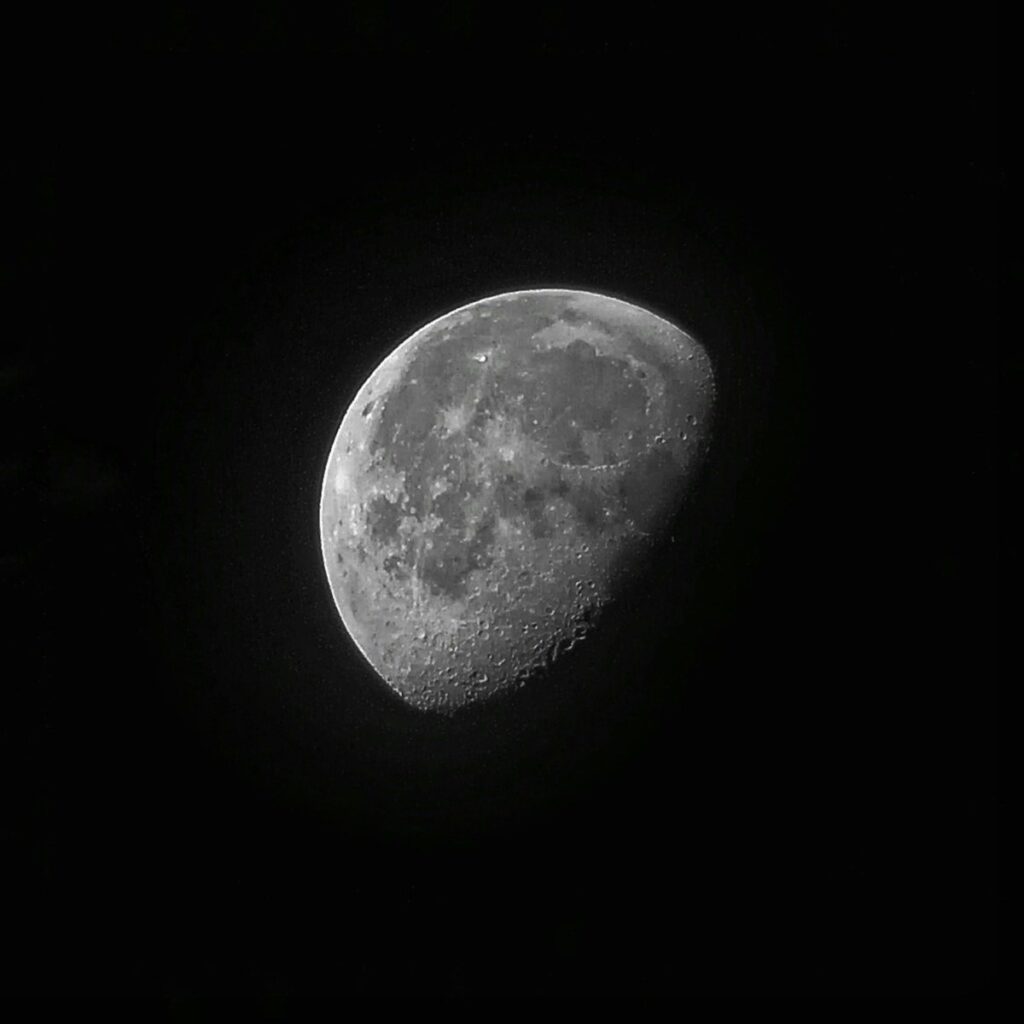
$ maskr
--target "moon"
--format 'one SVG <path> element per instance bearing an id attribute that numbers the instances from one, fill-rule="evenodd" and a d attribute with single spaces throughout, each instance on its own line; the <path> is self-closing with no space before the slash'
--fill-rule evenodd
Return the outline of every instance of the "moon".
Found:
<path id="1" fill-rule="evenodd" d="M 388 686 L 414 708 L 447 714 L 525 685 L 599 626 L 600 611 L 639 570 L 639 552 L 660 538 L 691 490 L 710 446 L 715 389 L 713 366 L 703 347 L 688 333 L 654 313 L 622 300 L 589 292 L 553 288 L 503 293 L 454 309 L 416 331 L 383 359 L 348 406 L 329 453 L 321 493 L 320 536 L 326 577 L 342 622 L 361 653 Z"/>

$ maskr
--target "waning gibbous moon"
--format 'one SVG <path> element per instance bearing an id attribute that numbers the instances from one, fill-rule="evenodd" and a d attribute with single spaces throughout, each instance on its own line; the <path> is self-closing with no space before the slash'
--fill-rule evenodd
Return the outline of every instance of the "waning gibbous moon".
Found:
<path id="1" fill-rule="evenodd" d="M 576 290 L 540 289 L 499 294 L 453 310 L 416 331 L 382 360 L 346 410 L 325 466 L 320 512 L 323 563 L 338 612 L 352 640 L 386 684 L 415 708 L 448 712 L 523 685 L 595 627 L 599 613 L 636 562 L 630 553 L 662 532 L 687 495 L 709 447 L 715 388 L 711 361 L 694 337 L 654 313 L 616 298 Z"/>

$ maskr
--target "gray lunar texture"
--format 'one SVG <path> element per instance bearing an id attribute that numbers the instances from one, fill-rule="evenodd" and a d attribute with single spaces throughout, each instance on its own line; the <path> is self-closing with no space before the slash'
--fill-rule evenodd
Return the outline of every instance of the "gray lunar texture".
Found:
<path id="1" fill-rule="evenodd" d="M 384 359 L 358 392 L 341 421 L 325 471 L 320 509 L 323 560 L 335 604 L 354 643 L 388 686 L 416 708 L 446 713 L 522 685 L 586 636 L 619 586 L 638 572 L 639 552 L 662 534 L 681 505 L 709 448 L 715 391 L 712 367 L 705 350 L 689 334 L 650 312 L 620 300 L 586 292 L 546 289 L 501 294 L 455 309 L 417 331 Z"/>

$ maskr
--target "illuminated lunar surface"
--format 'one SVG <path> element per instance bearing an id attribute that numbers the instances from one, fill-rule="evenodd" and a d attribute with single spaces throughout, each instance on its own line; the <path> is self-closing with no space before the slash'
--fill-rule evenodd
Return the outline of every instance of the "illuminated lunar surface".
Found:
<path id="1" fill-rule="evenodd" d="M 545 288 L 493 296 L 452 311 L 417 331 L 387 356 L 361 388 L 342 419 L 327 462 L 321 498 L 321 543 L 326 574 L 341 619 L 358 648 L 387 685 L 414 707 L 450 712 L 543 677 L 543 669 L 585 637 L 616 590 L 640 571 L 640 552 L 664 532 L 685 498 L 708 448 L 715 387 L 711 363 L 698 341 L 657 315 L 621 300 L 585 292 Z"/>

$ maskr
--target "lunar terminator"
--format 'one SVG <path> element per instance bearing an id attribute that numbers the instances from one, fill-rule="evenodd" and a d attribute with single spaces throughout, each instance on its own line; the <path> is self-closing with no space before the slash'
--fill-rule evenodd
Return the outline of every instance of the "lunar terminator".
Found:
<path id="1" fill-rule="evenodd" d="M 579 290 L 543 289 L 501 294 L 455 309 L 418 330 L 384 359 L 361 388 L 344 415 L 325 468 L 320 513 L 322 552 L 330 588 L 343 623 L 366 660 L 396 693 L 419 709 L 450 712 L 522 685 L 585 636 L 637 563 L 637 549 L 658 540 L 683 502 L 709 449 L 715 389 L 710 357 L 691 335 L 653 313 L 618 299 Z"/>

